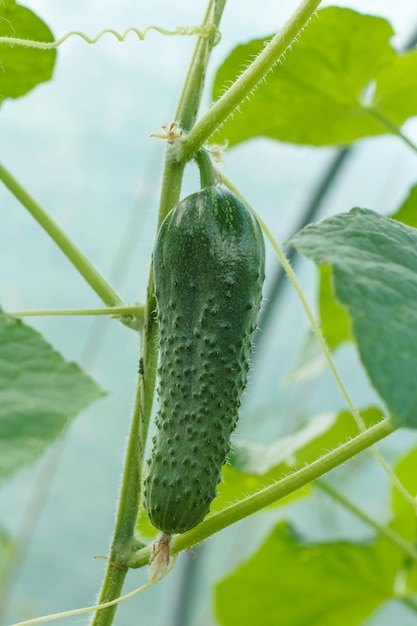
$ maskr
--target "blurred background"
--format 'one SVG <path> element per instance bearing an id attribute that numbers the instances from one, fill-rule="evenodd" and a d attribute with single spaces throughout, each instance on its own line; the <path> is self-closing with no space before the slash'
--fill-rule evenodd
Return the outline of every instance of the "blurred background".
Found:
<path id="1" fill-rule="evenodd" d="M 74 37 L 59 48 L 53 80 L 39 86 L 23 98 L 2 104 L 0 119 L 0 160 L 86 253 L 128 303 L 143 300 L 155 228 L 159 189 L 165 145 L 149 136 L 174 119 L 177 100 L 195 42 L 193 37 L 166 37 L 151 31 L 142 43 L 132 34 L 121 44 L 109 34 L 93 47 Z M 112 530 L 124 450 L 134 396 L 139 349 L 137 335 L 113 320 L 85 318 L 42 318 L 29 320 L 67 359 L 79 362 L 110 394 L 75 419 L 64 438 L 36 466 L 21 471 L 0 489 L 0 520 L 10 534 L 27 538 L 22 563 L 11 591 L 5 625 L 30 617 L 88 605 L 95 601 L 106 563 L 92 560 L 92 556 L 106 554 Z M 314 207 L 313 221 L 358 205 L 384 213 L 395 211 L 417 180 L 415 155 L 393 136 L 360 141 L 341 159 L 334 148 L 308 148 L 256 138 L 227 152 L 225 173 L 256 208 L 281 244 L 298 228 L 324 180 L 329 180 L 325 195 Z M 268 314 L 262 326 L 237 435 L 262 443 L 290 432 L 315 412 L 345 408 L 339 392 L 327 371 L 317 381 L 289 386 L 284 382 L 293 367 L 308 326 L 304 314 L 286 279 L 280 283 L 277 299 L 272 296 L 279 266 L 270 248 L 265 292 Z M 101 305 L 68 261 L 10 193 L 0 185 L 0 304 L 5 311 L 56 308 L 87 308 Z M 212 583 L 248 555 L 277 516 L 277 512 L 251 518 L 205 542 L 192 563 L 188 554 L 180 557 L 176 572 L 151 591 L 120 606 L 114 626 L 142 623 L 152 626 L 213 626 L 216 622 L 211 610 Z M 156 24 L 172 30 L 179 25 L 198 25 L 207 8 L 204 0 L 138 2 L 101 0 L 28 0 L 23 3 L 47 23 L 57 38 L 71 30 L 80 30 L 92 37 L 105 27 L 119 30 Z M 293 0 L 228 0 L 221 27 L 222 38 L 212 54 L 202 111 L 210 105 L 210 90 L 215 70 L 235 45 L 278 30 L 298 4 Z M 307 504 L 302 502 L 285 512 L 310 537 L 363 537 L 365 529 L 321 501 L 319 495 Z M 396 33 L 394 45 L 401 49 L 417 31 L 417 5 L 411 0 L 358 0 L 336 4 L 389 18 Z M 338 350 L 336 362 L 358 407 L 376 402 L 351 345 Z M 340 480 L 350 481 L 378 517 L 384 510 L 385 480 L 363 486 L 342 471 Z M 312 264 L 298 259 L 293 263 L 311 303 L 315 306 L 316 273 Z M 368 623 L 374 626 L 393 623 L 412 624 L 411 619 L 397 607 L 390 607 Z M 392 458 L 411 443 L 400 433 L 381 446 L 387 458 Z M 195 167 L 188 167 L 182 195 L 197 190 L 198 176 Z M 145 572 L 130 572 L 125 591 L 144 583 Z M 417 140 L 417 122 L 410 121 L 403 132 Z M 67 620 L 68 625 L 88 623 L 81 617 Z M 370 466 L 370 478 L 381 470 Z"/>

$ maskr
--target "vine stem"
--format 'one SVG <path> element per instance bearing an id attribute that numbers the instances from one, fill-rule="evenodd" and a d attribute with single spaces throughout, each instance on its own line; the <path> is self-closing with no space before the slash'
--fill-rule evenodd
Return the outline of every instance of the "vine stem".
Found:
<path id="1" fill-rule="evenodd" d="M 377 109 L 371 106 L 367 106 L 363 109 L 380 123 L 389 133 L 394 135 L 401 139 L 413 152 L 417 153 L 417 145 L 412 142 L 400 129 L 397 125 L 388 118 L 387 118 Z"/>
<path id="2" fill-rule="evenodd" d="M 120 596 L 128 569 L 126 565 L 126 558 L 129 551 L 135 549 L 134 533 L 140 494 L 140 471 L 141 465 L 140 460 L 142 455 L 141 444 L 138 434 L 140 427 L 140 421 L 143 417 L 143 388 L 140 374 L 139 377 L 126 454 L 126 461 L 124 466 L 113 538 L 105 575 L 97 604 L 105 604 Z M 114 602 L 103 610 L 97 611 L 92 623 L 96 626 L 109 626 L 112 622 L 117 606 Z"/>
<path id="3" fill-rule="evenodd" d="M 395 432 L 396 428 L 389 419 L 385 419 L 308 465 L 283 478 L 277 482 L 234 504 L 217 513 L 210 515 L 199 525 L 183 534 L 174 537 L 171 544 L 171 553 L 175 554 L 181 551 L 192 547 L 210 536 L 271 504 L 300 489 L 358 454 L 385 437 Z M 141 567 L 149 562 L 152 550 L 151 546 L 147 546 L 131 556 L 128 562 L 130 567 Z"/>
<path id="4" fill-rule="evenodd" d="M 57 40 L 50 42 L 43 42 L 26 39 L 2 36 L 0 38 L 0 44 L 7 44 L 11 46 L 18 46 L 46 50 L 51 50 L 55 49 L 61 45 L 71 37 L 79 37 L 89 44 L 95 44 L 104 36 L 108 34 L 112 35 L 120 42 L 124 42 L 129 34 L 134 33 L 140 41 L 144 40 L 148 32 L 152 30 L 157 32 L 166 36 L 187 36 L 198 35 L 204 37 L 208 37 L 213 35 L 213 29 L 210 25 L 204 26 L 178 26 L 174 31 L 165 29 L 156 25 L 150 25 L 141 30 L 131 26 L 121 33 L 113 29 L 105 29 L 99 32 L 95 37 L 91 38 L 80 31 L 72 31 L 67 33 Z"/>
<path id="5" fill-rule="evenodd" d="M 320 4 L 322 0 L 303 0 L 294 13 L 281 30 L 272 39 L 263 50 L 224 94 L 198 122 L 184 139 L 177 146 L 175 156 L 177 161 L 182 163 L 190 160 L 193 156 L 216 129 L 220 127 L 224 122 L 241 104 L 264 78 L 294 41 L 307 24 Z"/>
<path id="6" fill-rule="evenodd" d="M 200 183 L 201 189 L 211 186 L 215 186 L 216 182 L 213 166 L 209 155 L 207 151 L 202 147 L 197 153 L 195 159 L 198 165 L 200 172 Z"/>
<path id="7" fill-rule="evenodd" d="M 142 319 L 144 314 L 144 307 L 140 305 L 132 305 L 130 306 L 118 306 L 106 308 L 68 309 L 31 310 L 6 312 L 7 315 L 18 317 L 59 316 L 98 316 L 102 315 L 119 316 L 135 316 Z"/>
<path id="8" fill-rule="evenodd" d="M 377 531 L 378 534 L 383 536 L 387 539 L 414 561 L 417 562 L 417 550 L 411 543 L 407 541 L 400 535 L 370 517 L 352 502 L 346 498 L 327 483 L 321 480 L 317 480 L 314 485 L 322 491 L 372 528 Z"/>
<path id="9" fill-rule="evenodd" d="M 208 38 L 199 38 L 190 63 L 175 115 L 175 119 L 183 131 L 189 131 L 196 119 L 203 89 L 206 70 L 211 50 L 216 42 L 214 37 Z M 186 161 L 178 162 L 175 157 L 175 147 L 173 146 L 167 149 L 163 175 L 158 218 L 158 228 L 168 213 L 179 200 L 183 175 Z M 224 8 L 226 0 L 210 0 L 203 24 L 211 24 L 218 28 Z"/>
<path id="10" fill-rule="evenodd" d="M 33 626 L 69 617 L 86 614 L 91 612 L 105 609 L 130 599 L 145 591 L 160 580 L 151 580 L 140 587 L 124 595 L 102 604 L 69 610 L 34 618 L 13 624 L 10 626 Z M 166 577 L 172 570 L 175 564 L 175 559 L 174 559 L 167 570 L 164 577 Z"/>
<path id="11" fill-rule="evenodd" d="M 124 302 L 113 288 L 78 247 L 36 201 L 4 167 L 0 163 L 0 179 L 9 190 L 21 203 L 48 234 L 100 298 L 107 306 L 124 306 Z"/>

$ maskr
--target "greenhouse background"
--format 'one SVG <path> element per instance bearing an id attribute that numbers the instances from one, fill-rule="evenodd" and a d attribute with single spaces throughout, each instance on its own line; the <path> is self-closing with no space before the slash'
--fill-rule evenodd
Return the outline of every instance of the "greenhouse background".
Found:
<path id="1" fill-rule="evenodd" d="M 123 44 L 108 34 L 92 47 L 75 37 L 59 47 L 53 80 L 42 84 L 23 98 L 4 102 L 0 117 L 1 161 L 65 229 L 129 303 L 143 300 L 152 247 L 165 144 L 149 136 L 171 121 L 195 41 L 194 37 L 166 37 L 151 31 L 143 42 L 131 34 Z M 57 443 L 37 465 L 20 471 L 0 489 L 0 521 L 10 534 L 30 538 L 10 596 L 4 625 L 39 614 L 47 614 L 94 603 L 106 564 L 91 557 L 108 553 L 138 366 L 139 343 L 135 333 L 109 319 L 63 318 L 34 318 L 29 322 L 69 360 L 77 361 L 110 393 L 74 419 L 63 441 Z M 282 244 L 298 229 L 324 181 L 329 183 L 314 212 L 313 221 L 359 206 L 389 214 L 399 207 L 416 181 L 415 155 L 395 137 L 383 136 L 362 140 L 341 157 L 339 149 L 298 146 L 258 138 L 229 149 L 225 156 L 227 177 L 244 193 Z M 194 555 L 185 553 L 178 559 L 178 571 L 147 593 L 119 606 L 115 626 L 139 623 L 138 616 L 149 626 L 212 626 L 216 624 L 211 608 L 213 584 L 249 555 L 268 527 L 284 514 L 308 537 L 367 539 L 368 529 L 318 494 L 289 508 L 254 516 L 208 540 Z M 268 246 L 264 309 L 269 309 L 258 338 L 237 436 L 263 442 L 288 434 L 308 416 L 341 408 L 343 399 L 326 369 L 317 381 L 288 382 L 309 327 L 304 314 L 285 277 L 276 300 L 271 295 L 279 267 L 273 252 Z M 85 308 L 99 306 L 97 298 L 51 241 L 6 189 L 0 186 L 0 302 L 5 311 L 56 308 Z M 28 0 L 23 3 L 41 17 L 58 37 L 74 29 L 93 36 L 104 28 L 124 29 L 155 24 L 168 28 L 200 24 L 206 7 L 203 1 L 137 3 L 133 2 Z M 295 8 L 295 1 L 229 0 L 222 23 L 221 40 L 212 53 L 202 110 L 207 110 L 215 71 L 234 46 L 278 29 Z M 388 18 L 396 33 L 394 45 L 401 50 L 417 32 L 417 6 L 410 0 L 389 1 L 360 0 L 336 4 Z M 359 484 L 354 473 L 339 469 L 340 484 L 353 488 L 358 498 L 377 519 L 383 514 L 387 488 L 381 470 L 362 457 L 352 463 L 362 467 L 369 463 L 368 484 Z M 359 405 L 376 401 L 352 346 L 345 346 L 336 355 L 336 363 Z M 409 612 L 393 603 L 367 622 L 367 626 L 385 626 L 394 622 L 412 626 Z M 312 305 L 315 306 L 316 270 L 312 263 L 294 258 L 293 264 Z M 387 459 L 395 458 L 416 436 L 400 432 L 380 446 Z M 182 195 L 192 192 L 198 183 L 197 169 L 188 167 Z M 125 590 L 136 588 L 147 579 L 143 570 L 130 572 Z M 402 130 L 416 141 L 417 122 L 411 119 Z M 81 624 L 83 618 L 71 618 L 70 624 Z"/>

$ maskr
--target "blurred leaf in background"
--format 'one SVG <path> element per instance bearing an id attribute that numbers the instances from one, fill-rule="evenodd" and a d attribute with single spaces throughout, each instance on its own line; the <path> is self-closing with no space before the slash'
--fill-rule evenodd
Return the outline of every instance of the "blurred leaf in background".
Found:
<path id="1" fill-rule="evenodd" d="M 215 598 L 217 619 L 222 626 L 251 626 L 255 623 L 270 626 L 281 624 L 288 626 L 335 626 L 349 626 L 360 624 L 385 602 L 393 597 L 394 582 L 404 559 L 400 550 L 385 538 L 380 538 L 366 546 L 345 542 L 332 542 L 309 545 L 296 536 L 286 522 L 280 522 L 255 554 L 216 586 Z"/>
<path id="2" fill-rule="evenodd" d="M 328 145 L 347 145 L 363 137 L 390 132 L 380 116 L 399 126 L 409 117 L 417 114 L 417 50 L 399 55 L 388 42 L 394 33 L 389 22 L 383 18 L 361 14 L 348 8 L 328 7 L 318 11 L 286 56 L 285 63 L 276 65 L 256 91 L 256 95 L 241 105 L 241 112 L 228 119 L 215 136 L 216 141 L 229 140 L 230 146 L 256 136 L 262 136 L 287 142 L 319 146 Z M 271 37 L 237 46 L 220 67 L 215 78 L 212 95 L 215 101 L 249 62 L 259 54 Z"/>
<path id="3" fill-rule="evenodd" d="M 39 458 L 50 444 L 61 434 L 68 423 L 77 413 L 104 394 L 103 390 L 74 363 L 68 363 L 35 331 L 19 320 L 0 312 L 0 482 L 21 467 L 32 463 Z"/>
<path id="4" fill-rule="evenodd" d="M 50 80 L 52 76 L 56 57 L 56 50 L 42 50 L 18 46 L 12 46 L 6 43 L 0 43 L 0 104 L 6 98 L 17 98 L 24 95 L 40 83 Z M 0 5 L 0 37 L 9 37 L 27 39 L 42 42 L 49 42 L 54 40 L 53 36 L 47 25 L 30 10 L 18 4 L 13 0 L 3 0 Z"/>
<path id="5" fill-rule="evenodd" d="M 386 404 L 396 425 L 417 428 L 417 397 L 415 391 L 415 374 L 417 367 L 417 314 L 415 304 L 417 297 L 417 230 L 369 210 L 355 208 L 346 214 L 342 214 L 308 226 L 295 235 L 289 242 L 299 251 L 320 266 L 330 264 L 332 267 L 336 299 L 346 307 L 352 320 L 352 328 L 363 364 L 373 385 Z"/>
<path id="6" fill-rule="evenodd" d="M 391 215 L 391 218 L 401 222 L 405 224 L 414 228 L 417 228 L 417 185 L 414 185 L 410 190 L 408 195 L 400 207 L 395 213 Z"/>

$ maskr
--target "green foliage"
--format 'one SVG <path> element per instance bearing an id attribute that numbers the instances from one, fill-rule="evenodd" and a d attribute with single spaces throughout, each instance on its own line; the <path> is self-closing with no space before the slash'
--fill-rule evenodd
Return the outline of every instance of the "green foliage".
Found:
<path id="1" fill-rule="evenodd" d="M 56 55 L 56 51 L 45 51 L 4 44 L 0 44 L 0 102 L 6 98 L 17 98 L 24 95 L 40 83 L 50 80 L 53 72 Z M 30 10 L 20 5 L 16 4 L 15 0 L 4 0 L 0 5 L 0 36 L 28 39 L 47 42 L 53 41 L 52 33 L 46 24 Z"/>
<path id="2" fill-rule="evenodd" d="M 324 265 L 319 268 L 320 277 L 319 290 L 319 311 L 321 327 L 324 337 L 330 349 L 334 350 L 342 343 L 352 339 L 351 332 L 351 321 L 346 311 L 343 307 L 334 297 L 334 291 L 332 275 L 332 270 L 330 266 Z"/>
<path id="3" fill-rule="evenodd" d="M 361 623 L 388 600 L 398 597 L 417 590 L 417 566 L 392 539 L 382 536 L 366 544 L 356 544 L 344 541 L 309 544 L 296 536 L 286 522 L 280 522 L 272 533 L 252 556 L 218 584 L 216 590 L 216 610 L 221 626 L 233 626 L 237 622 L 242 625 L 254 623 L 255 619 L 266 626 L 281 623 L 291 626 L 299 626 L 307 623 L 312 626 L 340 624 L 344 626 Z M 392 504 L 393 518 L 388 527 L 389 532 L 393 531 L 410 541 L 410 548 L 415 543 L 417 532 L 415 511 L 392 484 Z M 415 479 L 417 468 L 417 449 L 413 449 L 397 463 L 396 474 L 403 485 L 414 494 L 416 490 Z M 401 589 L 397 584 L 403 580 Z"/>
<path id="4" fill-rule="evenodd" d="M 18 320 L 0 312 L 0 482 L 21 467 L 33 463 L 63 431 L 65 427 L 76 414 L 104 393 L 93 380 L 83 373 L 76 364 L 67 362 L 35 331 Z"/>
<path id="5" fill-rule="evenodd" d="M 265 507 L 277 507 L 309 494 L 311 480 L 341 463 L 339 444 L 358 435 L 358 426 L 349 412 L 321 414 L 310 419 L 296 432 L 266 445 L 235 440 L 215 498 L 217 479 L 226 454 L 246 377 L 251 336 L 260 294 L 260 265 L 245 277 L 245 265 L 258 248 L 252 240 L 237 250 L 238 228 L 224 237 L 231 220 L 225 218 L 217 242 L 220 260 L 215 278 L 210 282 L 207 269 L 212 259 L 213 241 L 202 240 L 191 250 L 168 234 L 181 274 L 181 289 L 169 273 L 166 306 L 161 308 L 158 282 L 150 272 L 142 335 L 141 369 L 113 542 L 100 600 L 119 597 L 127 568 L 150 556 L 151 547 L 139 545 L 133 535 L 141 487 L 140 475 L 156 376 L 157 344 L 154 285 L 159 306 L 161 385 L 170 381 L 161 397 L 157 425 L 165 428 L 163 445 L 156 451 L 160 470 L 147 479 L 164 510 L 158 528 L 182 533 L 191 527 L 197 542 L 231 523 Z M 224 109 L 194 126 L 213 38 L 201 37 L 193 56 L 176 116 L 187 132 L 182 143 L 189 150 L 167 150 L 158 225 L 178 201 L 185 163 L 226 116 L 240 107 L 242 112 L 225 122 L 216 138 L 228 139 L 232 145 L 257 136 L 315 146 L 349 144 L 363 137 L 397 131 L 406 119 L 417 114 L 417 51 L 399 55 L 389 43 L 394 31 L 385 19 L 337 7 L 322 8 L 302 33 L 299 25 L 307 20 L 318 4 L 303 2 L 305 21 L 294 21 L 282 49 L 293 46 L 267 76 L 261 67 Z M 417 232 L 408 226 L 417 226 L 417 190 L 415 186 L 393 221 L 361 208 L 303 229 L 290 242 L 320 266 L 319 313 L 324 336 L 332 351 L 345 341 L 356 341 L 364 366 L 398 426 L 417 427 L 415 381 L 417 362 L 417 317 L 414 311 L 417 293 Z M 253 556 L 217 586 L 217 613 L 221 624 L 349 626 L 362 622 L 387 600 L 396 596 L 399 580 L 407 593 L 417 588 L 416 553 L 407 541 L 415 543 L 417 532 L 414 508 L 393 488 L 391 525 L 366 546 L 341 541 L 309 545 L 281 522 Z M 74 364 L 67 363 L 37 333 L 20 322 L 0 312 L 0 481 L 38 458 L 65 429 L 72 417 L 104 392 Z M 17 98 L 52 76 L 56 53 L 0 44 L 0 98 Z M 53 36 L 47 26 L 29 10 L 10 0 L 4 0 L 0 9 L 0 35 L 51 41 Z M 119 304 L 119 298 L 72 242 L 55 229 L 46 230 L 84 276 L 96 273 L 90 283 L 108 304 Z M 264 47 L 267 38 L 236 47 L 218 71 L 213 90 L 215 98 Z M 312 377 L 323 366 L 323 354 L 317 354 L 318 342 L 309 336 L 290 380 Z M 403 485 L 414 495 L 417 455 L 415 449 L 398 462 L 396 472 Z M 0 178 L 31 213 L 35 204 L 21 187 L 0 167 Z M 205 31 L 219 23 L 225 0 L 210 1 L 205 20 Z M 382 410 L 372 407 L 361 412 L 366 427 L 382 419 Z M 155 537 L 142 505 L 138 529 L 143 536 Z M 92 624 L 110 626 L 115 607 L 100 611 Z M 204 505 L 193 515 L 189 501 L 178 503 L 179 491 L 188 496 L 194 480 L 191 505 L 200 498 Z M 0 530 L 0 564 L 10 553 L 10 539 Z M 172 542 L 173 551 L 192 546 L 183 533 Z M 209 388 L 209 400 L 194 411 L 204 386 Z M 242 301 L 252 312 L 238 328 Z M 273 491 L 273 485 L 290 474 L 283 482 L 288 491 Z M 246 101 L 255 82 L 264 78 L 253 97 Z M 370 445 L 369 432 L 361 435 L 362 449 Z M 277 48 L 264 67 L 271 67 L 281 50 Z M 354 456 L 354 440 L 342 459 Z M 272 505 L 270 501 L 292 489 L 292 493 Z M 194 229 L 199 213 L 189 211 Z M 387 434 L 393 430 L 388 418 L 383 424 Z M 234 337 L 222 335 L 225 322 Z M 204 420 L 204 431 L 197 431 L 195 422 Z M 227 315 L 223 316 L 223 302 L 230 300 Z M 174 265 L 172 255 L 165 264 L 170 271 Z M 212 502 L 208 518 L 198 527 Z"/>
<path id="6" fill-rule="evenodd" d="M 362 361 L 374 386 L 387 405 L 397 426 L 417 427 L 417 403 L 414 374 L 417 366 L 417 317 L 414 303 L 417 297 L 417 231 L 400 223 L 368 210 L 353 209 L 347 214 L 337 215 L 318 224 L 308 226 L 293 237 L 291 241 L 298 251 L 315 261 L 319 266 L 327 264 L 332 265 L 336 299 L 346 307 L 352 320 L 352 330 L 357 342 Z"/>
<path id="7" fill-rule="evenodd" d="M 351 329 L 351 321 L 346 310 L 334 297 L 334 289 L 331 266 L 323 265 L 319 269 L 319 279 L 318 296 L 320 323 L 323 334 L 330 349 L 334 350 L 343 342 L 353 340 Z M 390 218 L 417 229 L 417 185 L 412 187 L 407 197 L 397 211 L 390 216 Z M 313 367 L 316 361 L 318 366 L 318 356 L 313 353 L 305 355 L 304 368 L 308 366 Z"/>
<path id="8" fill-rule="evenodd" d="M 392 508 L 394 516 L 392 524 L 396 531 L 408 540 L 415 543 L 417 536 L 417 523 L 416 510 L 412 508 L 397 489 L 393 487 L 392 492 Z M 395 473 L 399 481 L 412 496 L 417 496 L 417 485 L 416 481 L 417 471 L 417 448 L 414 448 L 398 461 L 395 467 Z"/>
<path id="9" fill-rule="evenodd" d="M 403 563 L 403 556 L 400 550 L 383 537 L 367 545 L 357 545 L 346 542 L 333 542 L 309 545 L 296 536 L 285 522 L 281 522 L 252 557 L 216 586 L 216 614 L 221 626 L 251 626 L 255 623 L 270 626 L 281 624 L 288 626 L 300 626 L 305 624 L 311 626 L 352 626 L 360 623 L 369 616 L 383 603 L 393 597 L 393 588 L 397 574 Z"/>
<path id="10" fill-rule="evenodd" d="M 220 130 L 220 141 L 227 138 L 232 146 L 255 136 L 263 136 L 292 143 L 316 145 L 347 145 L 360 138 L 390 132 L 377 116 L 381 115 L 396 125 L 400 125 L 409 117 L 417 114 L 417 51 L 398 55 L 389 43 L 393 33 L 391 25 L 382 18 L 361 14 L 347 8 L 329 7 L 317 11 L 318 18 L 314 17 L 283 60 L 268 75 L 265 82 L 258 87 L 254 96 L 241 105 L 241 112 L 225 123 Z M 236 47 L 218 70 L 213 87 L 213 99 L 217 98 L 250 60 L 261 51 L 270 37 Z"/>

